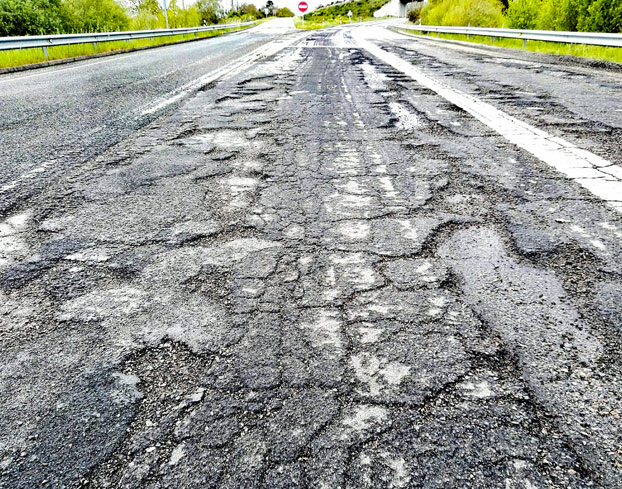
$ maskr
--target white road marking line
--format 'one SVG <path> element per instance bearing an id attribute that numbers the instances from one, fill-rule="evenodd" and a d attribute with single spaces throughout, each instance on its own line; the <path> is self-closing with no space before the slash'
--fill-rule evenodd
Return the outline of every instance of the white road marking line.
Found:
<path id="1" fill-rule="evenodd" d="M 606 171 L 606 167 L 615 168 L 614 164 L 561 138 L 557 137 L 513 117 L 475 97 L 450 87 L 446 84 L 430 77 L 408 62 L 368 41 L 360 30 L 354 29 L 352 33 L 359 46 L 385 63 L 407 75 L 421 85 L 433 91 L 455 105 L 461 108 L 517 146 L 525 150 L 581 185 L 593 194 L 606 202 L 613 208 L 622 213 L 622 181 Z M 587 168 L 593 171 L 594 178 L 580 178 Z"/>
<path id="2" fill-rule="evenodd" d="M 177 102 L 202 87 L 226 75 L 232 74 L 251 63 L 262 57 L 269 57 L 290 46 L 301 38 L 297 37 L 288 41 L 276 40 L 268 43 L 258 48 L 241 58 L 214 72 L 209 73 L 184 85 L 169 93 L 164 99 L 141 111 L 136 118 L 141 118 L 159 111 Z"/>
<path id="3" fill-rule="evenodd" d="M 54 160 L 50 160 L 35 168 L 28 171 L 9 183 L 5 184 L 4 186 L 0 187 L 0 195 L 1 195 L 13 189 L 18 186 L 21 181 L 33 178 L 39 174 L 47 170 L 51 166 L 56 162 Z"/>
<path id="4" fill-rule="evenodd" d="M 141 52 L 131 53 L 118 53 L 118 55 L 113 56 L 111 55 L 109 59 L 84 63 L 79 63 L 74 66 L 60 69 L 48 70 L 42 72 L 24 76 L 1 78 L 0 83 L 4 83 L 16 81 L 16 82 L 27 79 L 37 77 L 48 75 L 53 75 L 64 72 L 110 62 L 118 60 L 120 55 L 124 55 L 123 59 L 136 56 L 145 53 Z M 47 68 L 54 68 L 54 66 L 44 67 Z"/>
<path id="5" fill-rule="evenodd" d="M 6 73 L 7 77 L 0 78 L 0 83 L 6 83 L 14 81 L 18 81 L 48 75 L 53 75 L 64 72 L 81 68 L 85 68 L 104 63 L 115 61 L 121 59 L 125 59 L 143 54 L 145 50 L 132 53 L 116 53 L 107 59 L 89 62 L 79 62 L 74 66 L 58 69 L 47 70 L 32 74 L 23 76 L 11 77 L 11 73 Z M 179 47 L 179 44 L 164 44 L 158 46 L 159 48 L 174 47 Z M 53 68 L 56 66 L 53 65 L 48 67 L 43 67 L 40 69 L 49 68 Z M 246 29 L 244 30 L 238 32 L 240 33 L 244 33 Z M 208 37 L 207 39 L 214 39 Z M 227 36 L 230 37 L 234 34 Z"/>
<path id="6" fill-rule="evenodd" d="M 253 51 L 247 55 L 231 63 L 218 71 L 210 73 L 191 82 L 170 93 L 168 98 L 142 111 L 138 118 L 154 113 L 176 102 L 192 92 L 213 81 L 226 75 L 231 74 L 237 69 L 243 68 L 248 64 L 262 57 L 268 57 L 290 46 L 301 38 L 297 37 L 285 42 L 281 40 L 273 41 Z M 21 175 L 12 181 L 0 187 L 0 195 L 14 189 L 24 180 L 30 179 L 45 171 L 56 162 L 54 161 L 47 161 L 41 165 Z"/>

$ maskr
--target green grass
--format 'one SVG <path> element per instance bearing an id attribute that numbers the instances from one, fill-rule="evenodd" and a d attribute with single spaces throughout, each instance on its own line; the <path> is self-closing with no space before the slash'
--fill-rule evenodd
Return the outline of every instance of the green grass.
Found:
<path id="1" fill-rule="evenodd" d="M 293 20 L 297 29 L 301 29 L 310 30 L 336 26 L 339 25 L 339 18 L 325 18 L 324 22 L 322 22 L 322 19 L 305 20 L 303 26 L 301 17 L 297 17 Z M 379 20 L 378 18 L 368 17 L 363 17 L 362 20 L 363 22 L 373 20 Z M 352 23 L 359 23 L 360 21 L 359 17 L 352 16 Z M 348 17 L 344 16 L 342 19 L 342 24 L 348 24 Z"/>
<path id="2" fill-rule="evenodd" d="M 332 25 L 338 25 L 338 20 L 341 15 L 343 23 L 347 23 L 348 19 L 347 14 L 350 10 L 353 14 L 352 21 L 358 21 L 360 17 L 364 20 L 368 20 L 373 17 L 374 12 L 390 0 L 358 0 L 338 5 L 324 7 L 311 13 L 305 15 L 305 24 L 308 22 L 321 24 L 324 18 L 326 22 L 337 23 Z"/>
<path id="3" fill-rule="evenodd" d="M 422 23 L 428 25 L 463 25 L 495 27 L 501 27 L 504 21 L 504 18 L 502 13 L 503 5 L 500 0 L 432 0 L 426 3 L 420 13 Z"/>
<path id="4" fill-rule="evenodd" d="M 567 55 L 614 62 L 618 63 L 622 63 L 622 48 L 596 46 L 536 41 L 528 41 L 525 49 L 529 51 L 551 54 L 562 55 Z M 467 41 L 475 43 L 492 45 L 499 47 L 517 49 L 523 49 L 523 41 L 519 39 L 505 39 L 497 38 L 493 44 L 490 37 L 472 35 L 469 40 L 466 35 L 446 34 L 441 34 L 440 38 L 459 41 Z M 433 37 L 437 37 L 436 33 L 429 33 L 427 34 L 419 33 Z M 412 31 L 403 31 L 407 33 L 412 33 Z"/>
<path id="5" fill-rule="evenodd" d="M 0 51 L 0 68 L 22 66 L 41 62 L 49 60 L 54 60 L 85 56 L 114 51 L 138 48 L 148 46 L 163 45 L 193 39 L 195 38 L 194 34 L 156 37 L 152 40 L 149 38 L 128 41 L 98 42 L 95 47 L 92 43 L 49 47 L 48 50 L 49 58 L 46 59 L 41 48 Z M 217 36 L 227 32 L 246 28 L 245 26 L 231 29 L 222 29 L 198 33 L 196 38 L 204 38 Z"/>

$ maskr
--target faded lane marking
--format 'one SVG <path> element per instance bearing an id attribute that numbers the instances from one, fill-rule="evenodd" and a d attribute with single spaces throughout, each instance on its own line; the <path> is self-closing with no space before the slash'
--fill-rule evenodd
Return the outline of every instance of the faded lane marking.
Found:
<path id="1" fill-rule="evenodd" d="M 263 57 L 269 57 L 274 55 L 286 48 L 290 47 L 304 37 L 310 34 L 305 34 L 292 39 L 283 41 L 279 39 L 268 43 L 254 50 L 248 54 L 216 71 L 203 76 L 183 85 L 165 96 L 162 100 L 141 111 L 137 119 L 153 114 L 179 101 L 198 90 L 200 88 L 227 75 L 233 75 L 250 64 Z"/>

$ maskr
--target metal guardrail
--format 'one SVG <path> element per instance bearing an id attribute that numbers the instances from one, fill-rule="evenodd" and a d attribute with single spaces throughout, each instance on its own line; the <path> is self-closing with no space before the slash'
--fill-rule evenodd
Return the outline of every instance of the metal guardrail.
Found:
<path id="1" fill-rule="evenodd" d="M 397 28 L 401 29 L 424 32 L 431 32 L 449 34 L 458 34 L 467 35 L 467 39 L 472 35 L 490 37 L 493 42 L 495 38 L 523 39 L 523 46 L 525 46 L 529 40 L 601 46 L 614 47 L 622 47 L 622 34 L 583 32 L 549 31 L 541 30 L 529 30 L 471 27 L 443 26 L 439 26 L 400 24 Z"/>
<path id="2" fill-rule="evenodd" d="M 255 24 L 253 21 L 241 23 L 231 24 L 224 24 L 187 28 L 162 29 L 150 30 L 109 32 L 80 34 L 64 34 L 44 36 L 32 36 L 0 37 L 0 51 L 7 50 L 38 48 L 42 49 L 45 57 L 48 58 L 48 48 L 54 46 L 91 43 L 96 47 L 98 42 L 121 41 L 127 41 L 148 38 L 152 39 L 156 37 L 190 34 L 198 34 L 203 32 L 247 26 Z"/>

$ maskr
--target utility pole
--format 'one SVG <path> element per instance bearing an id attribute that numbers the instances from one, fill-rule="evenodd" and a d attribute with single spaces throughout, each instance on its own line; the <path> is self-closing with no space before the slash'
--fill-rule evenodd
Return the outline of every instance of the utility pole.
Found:
<path id="1" fill-rule="evenodd" d="M 166 0 L 163 0 L 164 9 L 164 13 L 166 25 L 166 29 L 169 29 L 169 24 L 167 10 L 167 4 Z"/>

